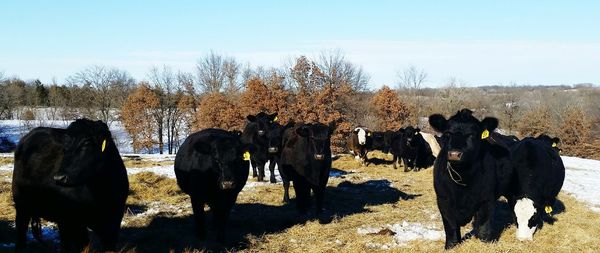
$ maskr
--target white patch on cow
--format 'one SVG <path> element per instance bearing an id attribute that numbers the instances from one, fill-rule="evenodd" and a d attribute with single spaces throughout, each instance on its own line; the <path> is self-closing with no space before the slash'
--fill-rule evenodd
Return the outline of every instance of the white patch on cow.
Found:
<path id="1" fill-rule="evenodd" d="M 365 145 L 366 143 L 366 138 L 367 134 L 365 130 L 365 129 L 358 127 L 360 128 L 356 128 L 355 131 L 359 130 L 358 131 L 357 136 L 358 134 L 358 140 L 360 145 Z"/>
<path id="2" fill-rule="evenodd" d="M 355 160 L 360 160 L 361 159 L 360 156 L 356 155 L 355 158 Z"/>
<path id="3" fill-rule="evenodd" d="M 533 201 L 528 198 L 524 198 L 517 200 L 514 209 L 515 214 L 517 218 L 517 230 L 516 235 L 517 239 L 521 241 L 528 240 L 533 240 L 533 235 L 536 230 L 536 226 L 529 227 L 528 223 L 531 218 L 536 212 Z"/>

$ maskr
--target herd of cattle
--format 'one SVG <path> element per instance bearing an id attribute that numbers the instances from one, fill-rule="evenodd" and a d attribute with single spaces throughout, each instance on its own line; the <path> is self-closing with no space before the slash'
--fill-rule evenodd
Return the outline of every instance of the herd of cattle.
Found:
<path id="1" fill-rule="evenodd" d="M 552 207 L 564 181 L 565 170 L 556 145 L 560 140 L 543 135 L 536 138 L 519 139 L 494 132 L 498 125 L 498 119 L 488 117 L 479 122 L 468 109 L 463 109 L 448 119 L 439 114 L 429 116 L 429 124 L 438 132 L 438 136 L 420 132 L 418 128 L 408 127 L 395 131 L 373 132 L 363 127 L 357 127 L 348 138 L 348 149 L 367 166 L 367 151 L 378 150 L 392 153 L 394 169 L 401 161 L 406 171 L 410 169 L 417 170 L 434 165 L 433 178 L 438 207 L 443 221 L 447 250 L 461 242 L 460 228 L 472 220 L 474 235 L 484 241 L 497 240 L 498 233 L 494 229 L 494 215 L 497 199 L 503 195 L 512 207 L 517 224 L 517 239 L 531 240 L 534 232 L 544 221 L 552 222 Z M 15 152 L 12 188 L 16 212 L 17 250 L 26 246 L 26 233 L 30 225 L 35 239 L 41 240 L 41 218 L 58 223 L 62 251 L 78 252 L 88 244 L 88 228 L 96 233 L 104 250 L 115 250 L 128 192 L 128 181 L 125 167 L 107 125 L 100 121 L 77 119 L 65 129 L 37 127 L 21 139 Z M 289 123 L 281 126 L 277 121 L 277 114 L 260 113 L 247 116 L 247 123 L 243 132 L 218 129 L 206 129 L 189 135 L 177 152 L 174 168 L 178 185 L 191 198 L 197 238 L 206 238 L 204 204 L 210 205 L 217 227 L 217 240 L 224 241 L 226 224 L 229 214 L 248 178 L 250 162 L 254 177 L 264 181 L 264 166 L 269 160 L 270 182 L 275 182 L 275 163 L 283 180 L 284 193 L 283 202 L 289 202 L 289 189 L 291 180 L 295 191 L 297 210 L 307 214 L 312 190 L 316 204 L 315 215 L 322 215 L 324 195 L 332 163 L 330 140 L 336 126 L 317 123 Z"/>

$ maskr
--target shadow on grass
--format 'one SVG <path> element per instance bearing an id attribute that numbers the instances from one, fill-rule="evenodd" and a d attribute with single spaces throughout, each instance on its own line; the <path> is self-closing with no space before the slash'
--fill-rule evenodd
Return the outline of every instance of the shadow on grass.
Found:
<path id="1" fill-rule="evenodd" d="M 247 248 L 263 235 L 281 232 L 295 225 L 302 224 L 309 220 L 318 218 L 322 223 L 326 223 L 335 218 L 340 219 L 349 215 L 367 212 L 366 206 L 371 206 L 397 202 L 399 199 L 409 200 L 419 196 L 405 193 L 392 187 L 390 182 L 386 180 L 371 180 L 357 185 L 347 181 L 342 182 L 336 187 L 327 187 L 324 206 L 324 213 L 317 217 L 312 210 L 306 215 L 300 215 L 295 208 L 295 200 L 286 205 L 278 206 L 255 203 L 248 203 L 236 204 L 231 213 L 227 228 L 227 241 L 223 244 L 216 243 L 212 223 L 212 215 L 208 215 L 208 238 L 205 242 L 197 240 L 194 236 L 193 216 L 179 217 L 154 217 L 147 227 L 133 228 L 124 228 L 121 233 L 121 242 L 126 249 L 135 249 L 139 252 L 168 252 L 172 249 L 176 252 L 181 252 L 187 249 L 202 249 L 212 251 L 233 251 Z"/>
<path id="2" fill-rule="evenodd" d="M 391 165 L 394 163 L 390 160 L 387 160 L 379 158 L 370 158 L 369 161 L 370 164 L 377 165 Z"/>

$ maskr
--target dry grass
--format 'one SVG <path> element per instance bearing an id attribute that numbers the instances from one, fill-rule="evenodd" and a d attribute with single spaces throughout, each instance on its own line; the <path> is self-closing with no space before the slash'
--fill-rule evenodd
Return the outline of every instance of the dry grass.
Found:
<path id="1" fill-rule="evenodd" d="M 214 237 L 209 227 L 209 241 L 199 241 L 194 238 L 194 229 L 189 198 L 181 193 L 174 180 L 149 173 L 141 173 L 130 177 L 130 196 L 127 203 L 129 212 L 126 216 L 120 239 L 122 250 L 132 252 L 193 252 L 230 250 L 252 252 L 349 252 L 382 251 L 368 247 L 369 243 L 389 244 L 394 240 L 392 236 L 375 234 L 361 235 L 356 232 L 359 227 L 377 227 L 404 221 L 432 224 L 442 231 L 442 226 L 435 202 L 430 169 L 418 172 L 405 173 L 391 168 L 391 164 L 386 164 L 384 159 L 391 160 L 385 154 L 370 155 L 376 163 L 364 168 L 350 156 L 342 156 L 334 162 L 334 168 L 344 175 L 330 178 L 325 200 L 326 216 L 331 218 L 322 220 L 327 224 L 321 224 L 312 213 L 304 217 L 296 213 L 294 199 L 289 206 L 282 203 L 282 184 L 266 184 L 244 189 L 239 196 L 228 225 L 228 241 L 223 245 L 214 242 Z M 518 242 L 515 237 L 515 226 L 508 223 L 510 211 L 504 202 L 498 201 L 499 217 L 505 228 L 498 243 L 485 243 L 470 238 L 450 252 L 595 252 L 600 246 L 600 218 L 582 203 L 562 193 L 559 197 L 566 209 L 555 216 L 558 220 L 554 225 L 547 225 L 535 234 L 534 242 Z M 0 208 L 0 239 L 12 238 L 13 229 L 6 225 L 15 218 L 10 195 L 10 183 L 0 182 L 0 206 L 9 208 Z M 443 250 L 443 241 L 411 241 L 407 247 L 398 247 L 388 250 L 394 252 L 438 252 Z M 132 215 L 144 211 L 148 215 Z M 292 189 L 291 198 L 295 197 Z M 463 228 L 465 234 L 468 228 Z"/>
<path id="2" fill-rule="evenodd" d="M 0 157 L 0 166 L 5 165 L 12 164 L 13 162 L 13 158 L 11 157 Z"/>

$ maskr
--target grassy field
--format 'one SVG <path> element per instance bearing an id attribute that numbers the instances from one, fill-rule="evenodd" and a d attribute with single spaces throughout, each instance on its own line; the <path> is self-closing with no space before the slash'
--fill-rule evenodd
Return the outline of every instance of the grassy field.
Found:
<path id="1" fill-rule="evenodd" d="M 283 190 L 281 184 L 261 184 L 246 188 L 241 192 L 228 224 L 228 239 L 224 245 L 216 244 L 209 228 L 209 241 L 198 241 L 193 236 L 192 216 L 189 198 L 180 192 L 174 179 L 166 178 L 150 173 L 140 173 L 130 177 L 130 195 L 120 240 L 123 252 L 179 252 L 220 251 L 267 252 L 354 252 L 377 251 L 406 252 L 443 252 L 443 240 L 413 240 L 404 245 L 395 241 L 393 232 L 385 229 L 378 233 L 358 233 L 358 228 L 379 228 L 391 224 L 407 222 L 418 223 L 437 231 L 443 231 L 432 185 L 432 169 L 406 173 L 393 169 L 385 160 L 391 158 L 381 154 L 374 154 L 372 160 L 375 164 L 364 167 L 350 156 L 343 156 L 333 162 L 336 176 L 330 178 L 325 201 L 326 215 L 331 219 L 326 219 L 322 225 L 312 213 L 302 217 L 295 211 L 293 199 L 289 206 L 282 203 Z M 498 229 L 502 233 L 497 243 L 485 243 L 470 238 L 451 252 L 597 252 L 600 247 L 600 223 L 599 214 L 592 212 L 582 203 L 565 194 L 560 194 L 561 203 L 553 209 L 561 211 L 554 216 L 559 220 L 553 225 L 546 225 L 536 233 L 532 242 L 519 242 L 515 237 L 515 228 L 510 219 L 510 210 L 504 201 L 498 201 Z M 0 180 L 0 243 L 14 241 L 14 230 L 11 225 L 14 218 L 9 182 Z M 33 244 L 32 252 L 51 251 L 55 246 Z M 470 228 L 466 227 L 462 232 L 466 234 Z"/>

